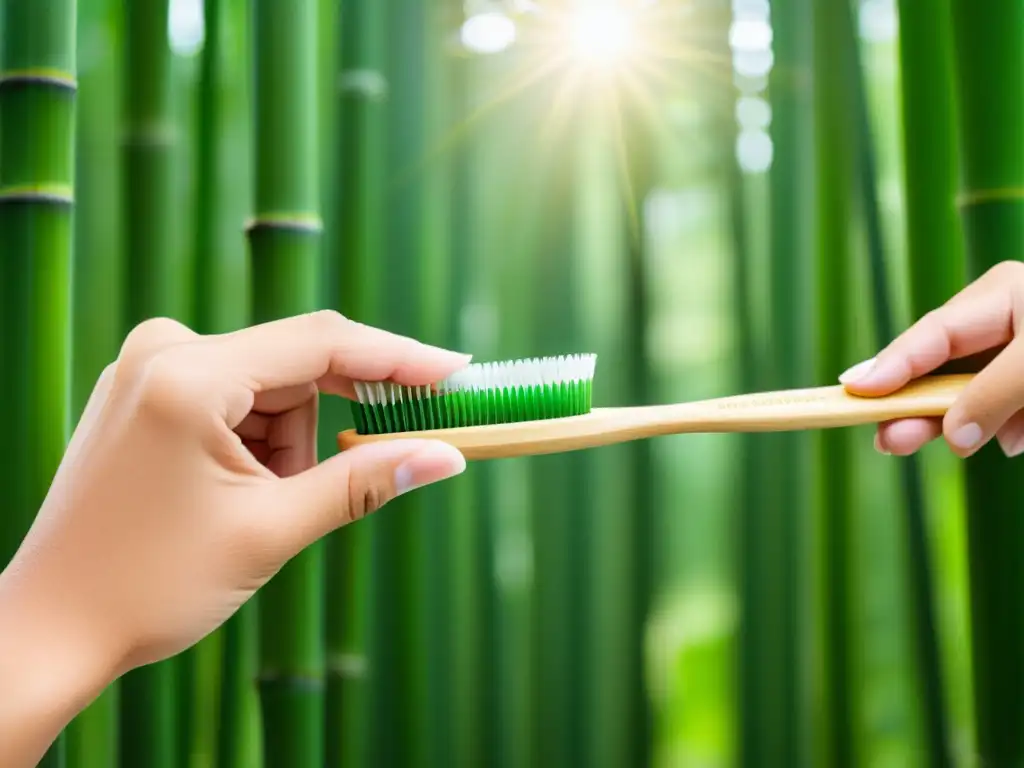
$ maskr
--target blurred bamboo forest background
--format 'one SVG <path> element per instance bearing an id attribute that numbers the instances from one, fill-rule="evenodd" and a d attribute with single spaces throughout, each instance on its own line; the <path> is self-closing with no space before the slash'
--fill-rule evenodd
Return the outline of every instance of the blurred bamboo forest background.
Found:
<path id="1" fill-rule="evenodd" d="M 1024 244 L 1024 62 L 1020 57 L 1024 7 L 1018 0 L 561 0 L 0 0 L 0 392 L 7 407 L 0 564 L 14 551 L 42 498 L 78 414 L 128 328 L 147 316 L 170 315 L 208 334 L 321 307 L 486 360 L 588 351 L 599 353 L 596 405 L 663 402 L 829 382 L 995 262 L 1018 257 Z M 74 721 L 46 761 L 73 767 L 341 766 L 1024 766 L 1024 534 L 1019 481 L 996 450 L 960 464 L 939 444 L 908 460 L 877 455 L 868 429 L 797 435 L 685 436 L 576 454 L 474 465 L 459 479 L 402 499 L 299 556 L 223 629 L 181 657 L 128 674 Z M 350 421 L 345 403 L 323 401 L 322 454 Z"/>

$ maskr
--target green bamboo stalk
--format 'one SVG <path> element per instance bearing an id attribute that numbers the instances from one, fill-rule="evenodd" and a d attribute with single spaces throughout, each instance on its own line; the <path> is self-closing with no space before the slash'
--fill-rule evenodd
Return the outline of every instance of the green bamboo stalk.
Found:
<path id="1" fill-rule="evenodd" d="M 765 436 L 763 446 L 772 465 L 765 470 L 772 481 L 766 489 L 766 502 L 762 508 L 749 508 L 742 525 L 741 555 L 740 702 L 740 764 L 747 766 L 772 765 L 801 766 L 808 760 L 806 683 L 803 670 L 806 643 L 800 631 L 804 614 L 810 492 L 800 469 L 811 461 L 807 437 L 799 434 Z M 806 385 L 812 375 L 809 351 L 810 306 L 807 297 L 813 296 L 813 226 L 807 212 L 813 210 L 813 154 L 807 151 L 813 142 L 811 106 L 811 0 L 779 0 L 771 5 L 775 63 L 769 81 L 769 95 L 772 105 L 773 164 L 770 173 L 770 304 L 769 323 L 773 347 L 770 384 L 774 389 Z"/>
<path id="2" fill-rule="evenodd" d="M 201 56 L 198 88 L 196 178 L 197 197 L 195 215 L 195 329 L 201 333 L 225 333 L 245 326 L 249 316 L 248 261 L 244 241 L 239 235 L 239 214 L 248 207 L 238 189 L 248 180 L 240 167 L 248 165 L 236 146 L 245 127 L 240 124 L 247 91 L 240 52 L 245 48 L 237 41 L 245 38 L 245 0 L 204 0 L 205 40 Z M 230 45 L 228 24 L 235 26 L 235 46 Z"/>
<path id="3" fill-rule="evenodd" d="M 13 425 L 5 441 L 17 447 L 4 456 L 11 481 L 1 562 L 5 565 L 30 527 L 62 457 L 70 426 L 71 341 L 70 314 L 74 200 L 76 93 L 76 3 L 72 0 L 42 0 L 33 4 L 8 0 L 3 5 L 4 42 L 0 75 L 0 253 L 3 272 L 5 357 L 11 361 L 5 391 Z M 45 766 L 63 765 L 64 739 L 60 736 L 41 763 Z"/>
<path id="4" fill-rule="evenodd" d="M 766 374 L 765 353 L 760 342 L 757 315 L 755 311 L 757 253 L 749 221 L 751 191 L 733 147 L 727 178 L 729 231 L 733 263 L 732 299 L 737 331 L 736 367 L 735 374 L 741 392 L 763 391 L 771 386 Z M 764 440 L 758 435 L 747 434 L 739 436 L 738 460 L 735 466 L 735 492 L 736 524 L 740 534 L 740 544 L 747 542 L 744 533 L 751 520 L 762 512 L 765 502 L 763 489 L 768 485 L 769 458 Z M 739 130 L 734 118 L 725 133 L 735 143 Z M 755 759 L 748 757 L 747 764 L 753 763 Z M 742 561 L 738 570 L 744 574 Z"/>
<path id="5" fill-rule="evenodd" d="M 251 204 L 251 197 L 237 193 L 239 189 L 251 189 L 251 141 L 249 91 L 249 3 L 244 0 L 222 0 L 205 5 L 207 45 L 213 45 L 213 50 L 204 50 L 198 121 L 201 129 L 198 153 L 199 187 L 216 191 L 210 193 L 212 208 L 197 210 L 197 327 L 213 332 L 229 330 L 245 323 L 250 313 L 250 272 L 248 256 L 239 226 Z M 216 765 L 220 768 L 257 768 L 263 764 L 259 702 L 256 681 L 258 666 L 258 598 L 252 598 L 225 626 L 222 633 Z M 222 123 L 221 132 L 211 131 L 209 123 Z"/>
<path id="6" fill-rule="evenodd" d="M 814 23 L 814 86 L 818 237 L 818 381 L 832 380 L 848 366 L 847 353 L 851 312 L 849 304 L 851 245 L 850 222 L 854 184 L 850 99 L 847 95 L 849 58 L 835 57 L 846 41 L 849 0 L 816 0 Z M 855 657 L 854 588 L 852 549 L 854 545 L 850 435 L 843 431 L 826 431 L 817 436 L 820 478 L 819 525 L 825 584 L 823 596 L 825 697 L 827 737 L 824 748 L 827 764 L 839 768 L 857 765 L 860 746 L 856 731 L 857 698 Z"/>
<path id="7" fill-rule="evenodd" d="M 464 475 L 452 488 L 451 558 L 452 623 L 461 629 L 452 641 L 451 689 L 452 693 L 452 766 L 471 766 L 490 762 L 498 768 L 513 751 L 502 751 L 497 741 L 500 715 L 499 698 L 511 703 L 516 687 L 500 685 L 496 672 L 500 656 L 496 629 L 497 593 L 495 587 L 494 494 L 494 467 L 481 465 L 475 472 Z M 485 144 L 492 135 L 492 120 L 479 121 L 472 119 L 487 91 L 481 88 L 481 59 L 471 55 L 456 56 L 450 73 L 453 115 L 457 126 L 466 130 L 453 151 L 452 189 L 453 221 L 451 248 L 452 311 L 449 316 L 449 336 L 456 348 L 473 350 L 480 359 L 496 359 L 498 340 L 490 324 L 473 320 L 481 310 L 495 307 L 494 260 L 478 258 L 486 250 L 487 198 L 484 185 L 492 180 L 485 165 Z M 455 17 L 451 26 L 456 29 L 461 19 L 462 3 L 452 2 Z"/>
<path id="8" fill-rule="evenodd" d="M 535 765 L 586 765 L 586 724 L 591 711 L 584 693 L 584 678 L 590 668 L 591 647 L 585 640 L 585 571 L 593 544 L 586 511 L 596 501 L 585 475 L 585 457 L 580 454 L 555 455 L 533 459 L 533 535 L 535 600 L 534 650 L 537 677 L 533 685 L 535 730 L 532 740 Z M 543 149 L 552 152 L 556 141 L 561 155 L 558 163 L 550 163 L 550 155 L 535 158 L 533 185 L 543 210 L 537 214 L 539 240 L 528 254 L 530 271 L 525 278 L 533 282 L 533 355 L 555 355 L 578 349 L 578 296 L 575 290 L 577 234 L 574 223 L 580 157 L 574 140 L 575 128 L 567 118 L 565 130 Z"/>
<path id="9" fill-rule="evenodd" d="M 950 0 L 963 182 L 959 202 L 965 235 L 968 277 L 973 279 L 1003 260 L 1020 259 L 1024 236 L 1024 142 L 1024 78 L 1018 32 L 1024 24 L 1024 4 L 1010 0 L 997 0 L 980 5 L 962 0 Z M 1019 472 L 994 442 L 966 462 L 971 618 L 977 757 L 982 765 L 1005 766 L 1024 764 L 1024 686 L 1024 610 L 1016 587 L 1024 577 L 1024 514 L 1019 501 L 1022 489 Z"/>
<path id="10" fill-rule="evenodd" d="M 632 489 L 629 505 L 632 510 L 629 546 L 631 561 L 629 580 L 631 593 L 627 658 L 628 736 L 626 751 L 630 765 L 649 765 L 653 751 L 653 713 L 646 685 L 646 637 L 654 592 L 654 479 L 653 460 L 650 441 L 640 441 L 630 446 L 629 455 Z M 634 122 L 628 124 L 623 136 L 628 150 L 627 184 L 621 214 L 628 225 L 625 232 L 626 270 L 626 316 L 624 324 L 625 370 L 624 401 L 640 405 L 653 404 L 651 364 L 648 355 L 648 324 L 650 312 L 648 227 L 646 204 L 656 181 L 656 143 L 649 126 L 639 117 L 634 117 Z M 632 108 L 637 115 L 645 114 L 633 103 Z"/>
<path id="11" fill-rule="evenodd" d="M 385 203 L 390 219 L 382 254 L 375 267 L 388 277 L 383 323 L 389 330 L 441 344 L 448 291 L 445 194 L 443 167 L 431 153 L 437 142 L 437 111 L 446 105 L 438 47 L 443 38 L 438 5 L 402 0 L 387 6 L 388 37 L 387 56 L 388 94 Z M 444 577 L 430 553 L 431 546 L 442 544 L 432 527 L 445 528 L 446 488 L 432 488 L 402 499 L 372 520 L 373 600 L 371 669 L 375 680 L 371 708 L 373 723 L 373 765 L 429 765 L 444 753 L 445 713 L 431 710 L 445 706 L 429 699 L 444 687 L 443 672 L 430 664 L 439 655 L 437 615 L 443 602 Z"/>
<path id="12" fill-rule="evenodd" d="M 908 569 L 917 678 L 920 689 L 928 764 L 939 768 L 953 765 L 935 606 L 936 595 L 926 523 L 926 504 L 920 456 L 911 456 L 899 463 L 900 483 L 905 502 Z M 895 318 L 882 229 L 875 154 L 863 67 L 852 8 L 847 3 L 842 26 L 843 67 L 851 85 L 847 88 L 855 121 L 860 196 L 869 258 L 876 346 L 880 349 L 895 336 Z M 944 159 L 924 164 L 916 145 L 942 145 L 937 136 L 948 136 L 951 115 L 939 130 L 912 142 L 908 128 L 906 147 L 908 194 L 908 237 L 914 317 L 924 314 L 917 301 L 935 300 L 938 307 L 942 293 L 953 285 L 942 286 L 941 278 L 950 274 L 950 265 L 942 263 L 943 254 L 955 253 L 952 243 L 941 243 L 942 251 L 926 255 L 917 250 L 924 244 L 935 246 L 931 232 L 914 231 L 926 221 L 929 231 L 936 219 L 954 225 L 951 196 L 939 202 L 935 218 L 923 218 L 935 184 L 942 188 L 938 175 L 951 181 L 951 164 Z M 941 41 L 948 18 L 938 13 L 932 22 L 941 27 L 937 35 L 923 39 L 917 30 L 900 33 L 910 41 L 912 55 L 917 53 L 915 46 L 925 46 L 925 52 L 935 50 L 934 39 Z M 925 107 L 949 98 L 949 88 L 936 88 L 934 84 L 926 90 L 939 95 L 912 94 L 904 103 L 905 116 L 918 106 L 916 100 L 925 100 Z M 941 263 L 935 271 L 922 268 L 933 258 Z M 924 170 L 925 179 L 913 178 L 911 168 Z M 911 81 L 918 61 L 911 61 Z M 902 51 L 903 62 L 914 56 Z M 923 180 L 923 198 L 916 193 Z M 918 114 L 909 118 L 916 127 Z"/>
<path id="13" fill-rule="evenodd" d="M 175 203 L 176 127 L 172 112 L 172 61 L 167 36 L 168 0 L 143 0 L 124 3 L 124 87 L 122 148 L 124 174 L 122 196 L 126 279 L 126 325 L 129 329 L 148 317 L 161 316 L 186 320 L 187 275 L 176 245 L 175 234 L 178 228 L 172 213 Z M 121 712 L 120 751 L 124 764 L 168 768 L 177 768 L 180 751 L 177 720 L 177 674 L 172 660 L 130 671 L 121 681 Z"/>
<path id="14" fill-rule="evenodd" d="M 450 622 L 457 629 L 451 637 L 448 682 L 450 689 L 450 765 L 461 766 L 481 765 L 487 761 L 487 730 L 493 714 L 486 706 L 486 660 L 490 652 L 486 601 L 489 585 L 487 566 L 490 562 L 488 548 L 480 546 L 487 541 L 482 532 L 489 514 L 475 503 L 481 493 L 479 472 L 460 477 L 451 487 L 450 557 L 449 582 L 446 586 L 451 597 Z M 475 125 L 453 149 L 450 201 L 454 212 L 451 237 L 451 299 L 446 337 L 457 348 L 476 350 L 487 345 L 462 319 L 465 308 L 473 303 L 477 269 L 476 246 L 480 215 L 473 193 L 473 167 L 479 156 L 479 128 Z M 473 97 L 473 58 L 468 55 L 454 55 L 449 69 L 452 115 L 455 125 L 462 126 L 472 113 Z M 461 2 L 448 2 L 447 6 L 451 19 L 451 28 L 457 29 L 462 15 Z"/>
<path id="15" fill-rule="evenodd" d="M 242 45 L 229 46 L 228 25 L 243 22 L 241 1 L 204 0 L 204 44 L 200 56 L 197 92 L 195 174 L 196 201 L 193 250 L 195 265 L 195 331 L 206 334 L 229 332 L 245 325 L 249 315 L 247 254 L 239 226 L 244 216 L 245 196 L 238 194 L 247 180 L 237 170 L 244 162 L 238 144 L 239 123 L 247 119 L 239 93 L 245 91 Z M 255 607 L 249 603 L 222 631 L 213 634 L 182 656 L 182 687 L 180 705 L 181 743 L 189 750 L 188 765 L 255 765 L 257 740 L 252 739 L 255 692 L 251 683 L 255 675 Z"/>
<path id="16" fill-rule="evenodd" d="M 381 215 L 384 151 L 385 45 L 386 19 L 383 4 L 342 1 L 339 16 L 338 76 L 333 82 L 337 95 L 335 181 L 330 238 L 340 294 L 340 311 L 350 317 L 378 327 L 382 322 L 379 260 L 383 236 Z M 336 532 L 327 542 L 327 579 L 326 638 L 327 656 L 326 757 L 328 766 L 369 766 L 370 742 L 368 655 L 369 628 L 370 526 L 362 523 Z"/>
<path id="17" fill-rule="evenodd" d="M 586 667 L 581 681 L 588 706 L 582 763 L 596 768 L 638 764 L 633 735 L 635 691 L 641 671 L 643 623 L 635 625 L 633 577 L 639 564 L 634 562 L 636 529 L 633 514 L 621 514 L 635 503 L 632 444 L 587 453 L 584 467 L 593 496 L 582 525 L 590 530 L 590 545 L 584 571 Z M 630 344 L 630 285 L 629 240 L 634 220 L 625 218 L 619 148 L 624 139 L 616 114 L 599 101 L 588 104 L 580 130 L 574 136 L 581 157 L 572 222 L 577 244 L 574 267 L 579 309 L 579 347 L 597 353 L 602 366 L 599 400 L 606 404 L 633 402 Z"/>
<path id="18" fill-rule="evenodd" d="M 218 716 L 217 767 L 222 768 L 258 768 L 263 765 L 259 702 L 254 683 L 258 666 L 258 601 L 252 598 L 226 624 L 223 628 L 220 708 Z"/>
<path id="19" fill-rule="evenodd" d="M 523 140 L 535 113 L 523 105 L 522 97 L 494 105 L 494 93 L 503 91 L 524 60 L 515 46 L 503 53 L 473 58 L 470 113 L 494 107 L 474 124 L 478 149 L 472 162 L 470 197 L 474 202 L 476 229 L 473 239 L 473 253 L 503 252 L 502 260 L 473 257 L 472 322 L 466 325 L 475 335 L 467 346 L 484 360 L 536 355 L 532 326 L 523 319 L 531 316 L 531 271 L 526 255 L 535 247 L 535 209 L 528 201 L 539 201 L 531 174 L 523 173 L 523 159 L 532 157 Z M 532 560 L 532 503 L 533 465 L 528 458 L 480 466 L 477 504 L 485 524 L 480 535 L 489 551 L 486 559 L 493 564 L 483 576 L 492 587 L 487 629 L 494 655 L 494 673 L 487 683 L 494 720 L 488 738 L 493 747 L 486 752 L 497 768 L 524 768 L 535 765 L 533 741 L 534 678 L 533 625 L 536 586 Z M 515 321 L 491 322 L 496 317 L 513 317 Z"/>
<path id="20" fill-rule="evenodd" d="M 184 320 L 187 307 L 188 284 L 185 264 L 178 256 L 177 224 L 173 215 L 174 203 L 177 130 L 172 109 L 172 59 L 167 38 L 168 0 L 131 0 L 124 3 L 124 63 L 125 83 L 123 149 L 125 181 L 124 196 L 124 217 L 127 279 L 127 322 L 129 328 L 149 317 L 162 315 Z"/>
<path id="21" fill-rule="evenodd" d="M 455 27 L 450 12 L 452 5 L 444 1 L 427 4 L 426 15 L 420 32 L 423 44 L 420 90 L 424 93 L 421 145 L 416 172 L 421 175 L 419 194 L 423 204 L 421 241 L 423 269 L 420 303 L 420 335 L 450 349 L 457 346 L 453 320 L 461 311 L 451 261 L 452 218 L 459 213 L 453 208 L 451 151 L 440 152 L 436 149 L 450 133 L 452 106 L 451 82 L 452 58 L 448 42 Z M 472 496 L 472 480 L 461 477 L 443 485 L 426 488 L 421 492 L 425 513 L 418 518 L 418 538 L 423 568 L 418 580 L 423 584 L 424 668 L 425 749 L 413 763 L 424 767 L 452 764 L 454 739 L 459 728 L 465 725 L 454 720 L 451 669 L 459 663 L 472 663 L 471 658 L 459 659 L 453 655 L 454 645 L 450 639 L 469 628 L 455 622 L 451 589 L 454 571 L 452 541 L 456 521 L 464 520 L 473 510 L 466 508 Z"/>
<path id="22" fill-rule="evenodd" d="M 7 383 L 16 432 L 8 441 L 20 446 L 8 460 L 14 496 L 5 516 L 3 562 L 7 563 L 30 526 L 61 458 L 69 420 L 69 319 L 74 190 L 74 149 L 76 76 L 75 2 L 51 0 L 30 5 L 9 0 L 3 6 L 5 40 L 0 78 L 0 148 L 4 161 L 0 169 L 0 245 L 3 249 L 5 322 Z"/>
<path id="23" fill-rule="evenodd" d="M 319 306 L 319 242 L 321 229 L 317 169 L 317 2 L 310 0 L 283 3 L 272 0 L 257 0 L 253 5 L 254 49 L 255 211 L 248 230 L 253 278 L 253 321 L 262 322 L 312 310 Z M 261 590 L 259 608 L 260 630 L 260 699 L 263 718 L 264 756 L 268 766 L 321 767 L 324 763 L 323 547 L 319 542 L 293 559 Z"/>
<path id="24" fill-rule="evenodd" d="M 119 31 L 111 0 L 88 0 L 82 3 L 78 28 L 80 107 L 77 120 L 76 145 L 76 185 L 77 191 L 74 254 L 73 307 L 73 419 L 77 421 L 104 367 L 116 358 L 123 333 L 121 282 L 122 272 L 117 198 L 120 181 L 120 161 L 116 136 L 120 94 L 114 85 L 119 65 L 116 38 Z M 71 723 L 66 731 L 68 768 L 102 768 L 117 764 L 118 691 L 116 682 Z"/>
<path id="25" fill-rule="evenodd" d="M 901 92 L 902 143 L 906 196 L 906 229 L 912 318 L 916 319 L 942 304 L 962 287 L 964 278 L 962 230 L 954 202 L 959 176 L 955 95 L 953 85 L 950 0 L 898 0 Z"/>
<path id="26" fill-rule="evenodd" d="M 902 142 L 906 216 L 907 259 L 910 287 L 911 318 L 916 320 L 943 303 L 960 289 L 964 282 L 963 232 L 954 202 L 960 172 L 949 1 L 899 0 L 899 52 L 901 91 Z M 947 705 L 939 661 L 930 659 L 934 651 L 925 646 L 925 637 L 931 635 L 938 646 L 936 618 L 928 615 L 930 601 L 935 601 L 935 587 L 928 586 L 925 541 L 925 520 L 908 508 L 908 541 L 911 547 L 911 583 L 916 621 L 918 677 L 925 689 L 923 701 L 926 735 L 935 765 L 952 764 L 952 736 L 945 710 Z M 960 472 L 960 467 L 945 465 L 955 457 L 940 455 L 926 458 L 924 467 L 932 472 Z M 907 503 L 916 506 L 910 494 Z"/>

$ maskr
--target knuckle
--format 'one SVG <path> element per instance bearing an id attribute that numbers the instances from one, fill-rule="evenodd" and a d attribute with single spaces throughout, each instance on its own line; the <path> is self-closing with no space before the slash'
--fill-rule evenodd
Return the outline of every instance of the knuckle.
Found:
<path id="1" fill-rule="evenodd" d="M 311 321 L 314 326 L 317 333 L 330 334 L 335 334 L 344 333 L 350 331 L 353 326 L 353 322 L 336 310 L 328 309 L 319 310 L 310 314 Z"/>
<path id="2" fill-rule="evenodd" d="M 1024 280 L 1024 262 L 1013 260 L 1005 260 L 993 266 L 988 272 L 1001 281 L 1005 280 L 1020 281 Z"/>
<path id="3" fill-rule="evenodd" d="M 192 332 L 184 325 L 170 318 L 164 317 L 154 317 L 142 321 L 129 331 L 121 347 L 117 370 L 120 377 L 137 375 L 145 366 L 148 359 L 169 344 L 193 336 Z"/>
<path id="4" fill-rule="evenodd" d="M 923 315 L 919 324 L 922 328 L 931 329 L 943 326 L 945 313 L 943 307 L 938 307 L 930 310 Z"/>
<path id="5" fill-rule="evenodd" d="M 157 414 L 180 415 L 193 411 L 202 398 L 202 386 L 201 377 L 196 375 L 194 363 L 186 355 L 174 350 L 161 350 L 148 359 L 140 376 L 139 387 L 139 400 L 144 409 Z"/>
<path id="6" fill-rule="evenodd" d="M 180 333 L 187 330 L 184 325 L 170 318 L 164 317 L 154 317 L 145 320 L 136 325 L 128 334 L 121 349 L 129 352 L 141 347 L 147 347 L 154 342 Z"/>

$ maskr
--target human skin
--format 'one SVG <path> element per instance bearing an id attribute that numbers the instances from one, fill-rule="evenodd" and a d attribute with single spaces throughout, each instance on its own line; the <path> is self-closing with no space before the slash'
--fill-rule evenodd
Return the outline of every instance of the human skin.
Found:
<path id="1" fill-rule="evenodd" d="M 941 435 L 956 454 L 968 458 L 994 437 L 1007 456 L 1017 456 L 1024 451 L 1024 340 L 1020 336 L 1024 319 L 1024 263 L 1013 261 L 998 264 L 937 309 L 930 312 L 894 340 L 874 358 L 854 366 L 839 378 L 850 393 L 866 396 L 886 395 L 951 361 L 976 357 L 991 357 L 942 419 L 930 418 L 901 419 L 881 424 L 876 434 L 875 447 L 886 454 L 910 455 Z"/>
<path id="2" fill-rule="evenodd" d="M 434 440 L 405 440 L 360 447 L 316 463 L 317 393 L 352 397 L 352 379 L 389 380 L 410 386 L 433 383 L 467 364 L 470 358 L 354 323 L 333 312 L 318 312 L 215 336 L 200 336 L 170 319 L 147 320 L 130 334 L 117 359 L 100 377 L 34 524 L 0 582 L 0 767 L 34 766 L 67 723 L 113 681 L 131 669 L 178 654 L 218 628 L 292 557 L 326 534 L 373 511 L 403 492 L 459 474 L 466 464 L 458 450 Z"/>

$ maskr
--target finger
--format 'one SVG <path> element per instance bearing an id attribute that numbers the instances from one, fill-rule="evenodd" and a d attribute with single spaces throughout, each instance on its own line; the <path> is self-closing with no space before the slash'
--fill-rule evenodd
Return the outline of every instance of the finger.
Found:
<path id="1" fill-rule="evenodd" d="M 318 390 L 315 384 L 310 383 L 261 392 L 254 398 L 253 411 L 271 415 L 283 413 L 300 407 L 312 399 L 316 399 Z"/>
<path id="2" fill-rule="evenodd" d="M 971 380 L 946 414 L 943 421 L 943 432 L 947 441 L 957 454 L 964 457 L 971 455 L 979 449 L 1024 406 L 1024 340 L 1018 339 L 1007 346 L 1005 350 Z"/>
<path id="3" fill-rule="evenodd" d="M 307 471 L 277 483 L 269 500 L 273 507 L 269 511 L 272 535 L 289 558 L 330 532 L 375 511 L 399 495 L 425 485 L 437 482 L 461 473 L 467 464 L 458 449 L 439 441 L 415 439 L 390 441 L 364 445 L 338 454 Z"/>
<path id="4" fill-rule="evenodd" d="M 250 412 L 233 430 L 244 440 L 266 441 L 267 437 L 273 417 L 265 414 L 254 412 Z"/>
<path id="5" fill-rule="evenodd" d="M 928 314 L 893 341 L 874 358 L 854 366 L 840 376 L 840 381 L 852 392 L 866 396 L 887 394 L 905 385 L 911 380 L 929 373 L 951 359 L 968 356 L 1008 342 L 1013 338 L 1013 309 L 1015 284 L 1006 279 L 1003 269 L 991 271 L 968 287 L 942 307 Z"/>
<path id="6" fill-rule="evenodd" d="M 299 407 L 275 417 L 272 421 L 267 436 L 267 442 L 272 452 L 266 466 L 279 477 L 291 477 L 309 469 L 315 465 L 317 457 L 316 444 L 316 437 L 318 402 L 315 396 Z"/>
<path id="7" fill-rule="evenodd" d="M 272 451 L 266 442 L 261 440 L 251 440 L 243 439 L 243 445 L 252 455 L 256 461 L 265 466 L 266 466 L 272 455 Z"/>
<path id="8" fill-rule="evenodd" d="M 1015 457 L 1024 452 L 1024 409 L 1014 414 L 996 433 L 996 437 L 1003 452 L 1009 457 Z"/>
<path id="9" fill-rule="evenodd" d="M 942 434 L 942 423 L 940 418 L 907 418 L 883 423 L 879 425 L 875 443 L 876 449 L 883 453 L 901 456 L 911 455 Z"/>
<path id="10" fill-rule="evenodd" d="M 409 386 L 425 385 L 439 381 L 467 364 L 470 356 L 423 344 L 414 340 L 353 322 L 334 312 L 324 311 L 289 318 L 248 328 L 216 338 L 221 353 L 228 364 L 256 392 L 316 382 L 331 374 L 349 379 L 390 380 Z"/>

